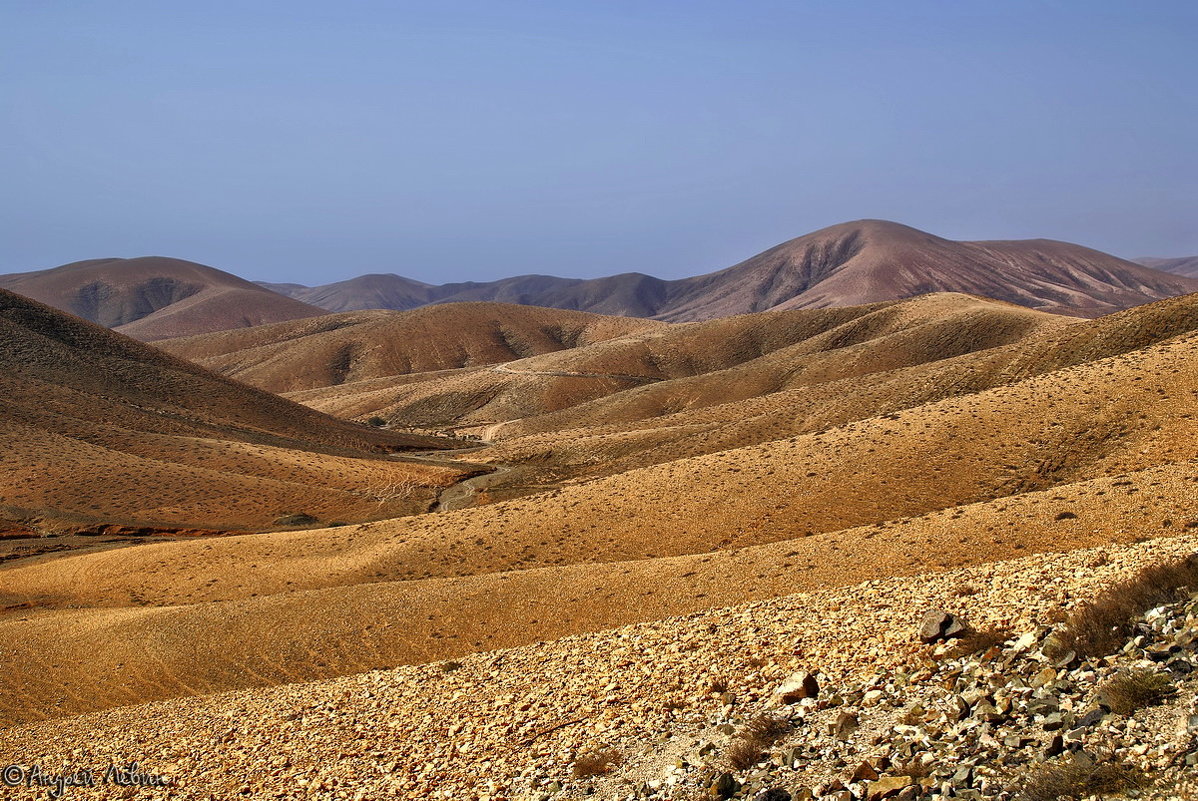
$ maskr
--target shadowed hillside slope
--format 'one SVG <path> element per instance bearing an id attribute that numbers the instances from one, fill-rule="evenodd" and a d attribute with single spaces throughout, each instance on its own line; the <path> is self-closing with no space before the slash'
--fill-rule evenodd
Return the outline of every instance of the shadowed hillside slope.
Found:
<path id="1" fill-rule="evenodd" d="M 872 342 L 829 354 L 841 373 L 811 371 L 769 372 L 755 361 L 731 370 L 637 387 L 555 412 L 522 418 L 490 427 L 491 435 L 502 440 L 485 457 L 496 461 L 544 465 L 543 472 L 560 476 L 608 473 L 829 428 L 1015 382 L 1055 370 L 1133 351 L 1198 329 L 1198 294 L 1153 303 L 1099 319 L 1064 326 L 1035 328 L 1019 341 L 957 356 L 874 370 L 859 369 L 876 359 Z M 737 400 L 735 389 L 760 386 L 775 390 Z M 763 374 L 777 376 L 770 385 L 761 378 Z"/>
<path id="2" fill-rule="evenodd" d="M 236 379 L 276 393 L 340 385 L 360 380 L 501 363 L 530 356 L 584 346 L 632 333 L 660 329 L 666 324 L 651 321 L 500 303 L 462 303 L 403 312 L 381 311 L 352 312 L 154 343 L 159 348 Z"/>
<path id="3" fill-rule="evenodd" d="M 1119 356 L 1089 362 L 1008 385 L 814 433 L 673 461 L 567 486 L 539 495 L 441 515 L 416 517 L 339 530 L 167 545 L 114 557 L 101 555 L 71 561 L 95 566 L 86 589 L 69 589 L 98 604 L 106 597 L 119 598 L 122 583 L 137 582 L 140 596 L 163 604 L 225 599 L 250 591 L 277 592 L 288 563 L 296 566 L 296 589 L 362 581 L 446 577 L 548 565 L 627 560 L 705 552 L 797 538 L 1159 466 L 1192 461 L 1198 416 L 1188 412 L 1198 401 L 1198 334 L 1189 334 Z M 237 579 L 242 591 L 224 583 L 207 585 L 198 566 L 246 556 L 273 569 Z M 5 576 L 13 589 L 42 572 L 36 568 L 15 568 Z M 167 555 L 196 569 L 196 576 L 179 576 L 164 560 Z M 53 588 L 52 570 L 28 589 L 41 596 Z"/>
<path id="4" fill-rule="evenodd" d="M 761 396 L 789 387 L 825 382 L 939 360 L 1017 341 L 1037 331 L 1047 331 L 1078 324 L 1074 320 L 975 297 L 942 293 L 903 301 L 833 309 L 769 312 L 658 328 L 586 346 L 513 361 L 493 367 L 368 380 L 297 393 L 290 397 L 320 410 L 347 417 L 378 414 L 386 418 L 431 426 L 474 427 L 489 439 L 521 431 L 558 430 L 606 422 L 590 415 L 591 410 L 628 402 L 638 407 L 637 419 L 697 410 L 703 406 Z"/>
<path id="5" fill-rule="evenodd" d="M 382 458 L 386 453 L 408 449 L 446 447 L 443 440 L 384 432 L 337 420 L 269 394 L 216 375 L 130 339 L 0 289 L 0 427 L 5 447 L 0 453 L 0 504 L 10 516 L 43 518 L 70 524 L 113 523 L 170 527 L 263 528 L 284 514 L 306 512 L 323 520 L 368 519 L 425 508 L 437 486 L 451 481 L 462 472 L 444 467 L 404 464 Z M 413 497 L 378 497 L 370 491 L 411 479 Z"/>
<path id="6" fill-rule="evenodd" d="M 78 262 L 47 270 L 0 276 L 1 287 L 145 341 L 236 328 L 320 315 L 324 310 L 279 294 L 225 272 L 196 263 L 164 257 L 145 257 L 129 259 L 101 259 Z"/>

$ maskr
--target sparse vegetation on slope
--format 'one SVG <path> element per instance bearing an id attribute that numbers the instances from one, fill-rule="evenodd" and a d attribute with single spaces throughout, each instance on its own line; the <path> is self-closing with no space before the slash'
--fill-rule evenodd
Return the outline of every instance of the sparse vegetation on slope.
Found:
<path id="1" fill-rule="evenodd" d="M 380 431 L 332 418 L 216 375 L 117 334 L 0 290 L 0 429 L 6 445 L 0 457 L 0 507 L 9 518 L 37 521 L 38 527 L 67 529 L 107 524 L 141 527 L 253 530 L 270 527 L 276 519 L 301 509 L 312 518 L 308 521 L 365 520 L 423 511 L 434 501 L 438 489 L 467 472 L 447 466 L 384 459 L 388 452 L 456 445 L 435 438 Z M 362 487 L 407 481 L 412 491 L 405 497 L 392 496 L 386 505 L 359 493 Z"/>

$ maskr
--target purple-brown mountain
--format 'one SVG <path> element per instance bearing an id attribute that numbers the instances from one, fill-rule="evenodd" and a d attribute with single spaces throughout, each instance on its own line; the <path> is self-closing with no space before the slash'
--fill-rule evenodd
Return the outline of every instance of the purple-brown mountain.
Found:
<path id="1" fill-rule="evenodd" d="M 1144 257 L 1134 260 L 1140 264 L 1155 269 L 1191 278 L 1198 278 L 1198 256 L 1191 257 L 1169 258 Z"/>
<path id="2" fill-rule="evenodd" d="M 48 270 L 0 276 L 0 286 L 146 341 L 248 327 L 342 311 L 377 309 L 404 310 L 436 303 L 489 301 L 674 321 L 695 321 L 758 311 L 857 305 L 943 291 L 976 294 L 1043 311 L 1091 317 L 1198 290 L 1198 278 L 1187 276 L 1186 260 L 1168 260 L 1166 272 L 1077 245 L 1049 240 L 954 242 L 897 223 L 865 220 L 829 227 L 779 245 L 725 270 L 678 280 L 665 280 L 634 272 L 587 280 L 528 274 L 494 281 L 431 285 L 396 275 L 374 274 L 316 287 L 288 283 L 256 284 L 217 269 L 182 260 L 159 257 L 83 261 Z"/>
<path id="3" fill-rule="evenodd" d="M 51 269 L 0 276 L 0 287 L 144 341 L 149 341 L 322 315 L 324 310 L 269 290 L 231 274 L 201 264 L 162 256 L 126 259 L 112 258 L 76 262 Z"/>
<path id="4" fill-rule="evenodd" d="M 427 304 L 466 301 L 494 301 L 679 321 L 691 321 L 766 310 L 856 305 L 941 291 L 978 294 L 1036 309 L 1089 318 L 1167 297 L 1198 291 L 1198 280 L 1167 273 L 1082 246 L 1050 240 L 961 242 L 947 240 L 897 223 L 865 220 L 834 226 L 788 241 L 722 271 L 678 280 L 663 280 L 636 272 L 595 279 L 570 279 L 533 274 L 490 282 L 429 285 L 395 275 L 369 275 L 314 288 L 290 284 L 262 284 L 267 288 L 331 311 L 383 308 L 404 310 Z"/>

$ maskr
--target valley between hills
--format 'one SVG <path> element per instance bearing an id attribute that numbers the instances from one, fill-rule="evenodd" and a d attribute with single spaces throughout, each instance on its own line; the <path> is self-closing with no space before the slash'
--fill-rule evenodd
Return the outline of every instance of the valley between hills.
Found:
<path id="1" fill-rule="evenodd" d="M 1062 695 L 1150 656 L 1151 637 L 1174 639 L 1162 662 L 1191 659 L 1186 599 L 1156 603 L 1121 652 L 1051 656 L 1049 633 L 1109 588 L 1196 552 L 1198 506 L 1198 282 L 1064 243 L 953 243 L 896 224 L 865 220 L 798 238 L 725 271 L 629 292 L 571 283 L 555 307 L 537 295 L 411 287 L 409 308 L 327 309 L 332 293 L 279 292 L 190 268 L 188 282 L 165 279 L 163 262 L 101 260 L 0 280 L 0 607 L 0 762 L 135 759 L 174 778 L 169 798 L 751 798 L 772 788 L 834 799 L 949 796 L 930 755 L 925 776 L 892 771 L 886 743 L 938 726 L 936 685 L 957 688 L 969 677 L 1051 668 Z M 1176 776 L 1190 747 L 1173 732 L 1194 681 L 1177 668 L 1178 698 L 1154 706 L 1156 749 L 1110 745 L 1146 771 Z M 1033 767 L 1044 732 L 1001 732 L 992 767 L 981 757 L 963 797 L 991 797 Z M 929 609 L 1001 635 L 974 653 L 917 633 Z M 747 765 L 728 755 L 761 715 L 786 723 Z M 824 689 L 783 703 L 775 690 L 801 670 Z M 840 712 L 862 722 L 858 739 L 817 740 Z M 1094 728 L 1065 751 L 1098 754 L 1111 732 Z M 981 716 L 1008 691 L 997 684 L 969 703 Z M 818 741 L 823 758 L 794 757 L 804 737 Z M 1011 705 L 976 738 L 1017 719 Z M 609 760 L 590 773 L 578 767 L 601 753 Z M 212 324 L 208 305 L 234 315 Z"/>

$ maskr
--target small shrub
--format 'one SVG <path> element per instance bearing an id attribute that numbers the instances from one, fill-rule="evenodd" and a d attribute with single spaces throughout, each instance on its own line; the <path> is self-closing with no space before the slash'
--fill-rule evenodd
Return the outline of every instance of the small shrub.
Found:
<path id="1" fill-rule="evenodd" d="M 727 756 L 732 767 L 741 771 L 746 770 L 759 762 L 764 755 L 763 749 L 753 742 L 745 739 L 736 739 L 730 743 L 727 752 Z"/>
<path id="2" fill-rule="evenodd" d="M 791 729 L 787 722 L 779 718 L 763 714 L 755 717 L 746 722 L 738 737 L 731 742 L 728 748 L 727 756 L 732 766 L 738 770 L 744 770 L 756 764 L 763 758 L 765 750 L 782 738 Z"/>
<path id="3" fill-rule="evenodd" d="M 1088 797 L 1115 794 L 1144 784 L 1142 774 L 1130 766 L 1110 764 L 1083 765 L 1072 760 L 1061 764 L 1045 765 L 1036 770 L 1026 779 L 1022 790 L 1017 796 L 1018 801 L 1057 801 L 1064 798 L 1073 801 Z"/>
<path id="4" fill-rule="evenodd" d="M 1161 702 L 1175 692 L 1174 686 L 1168 675 L 1146 668 L 1133 668 L 1120 671 L 1103 685 L 1099 692 L 1100 700 L 1113 712 L 1120 715 L 1129 715 L 1141 708 Z"/>
<path id="5" fill-rule="evenodd" d="M 306 513 L 295 513 L 281 516 L 274 521 L 274 525 L 287 526 L 309 526 L 319 523 L 318 518 Z"/>
<path id="6" fill-rule="evenodd" d="M 605 749 L 581 755 L 576 760 L 573 767 L 573 775 L 577 778 L 593 777 L 607 773 L 614 767 L 623 763 L 623 756 L 619 751 L 612 749 Z"/>
<path id="7" fill-rule="evenodd" d="M 1111 587 L 1074 611 L 1066 620 L 1066 625 L 1059 637 L 1062 651 L 1073 650 L 1083 657 L 1105 656 L 1117 650 L 1131 634 L 1133 621 L 1149 609 L 1176 599 L 1181 588 L 1198 586 L 1198 553 L 1163 564 L 1146 567 L 1130 578 Z"/>
<path id="8" fill-rule="evenodd" d="M 740 738 L 754 741 L 760 744 L 763 748 L 771 745 L 783 737 L 790 728 L 787 722 L 779 718 L 763 714 L 750 719 L 745 725 Z"/>

